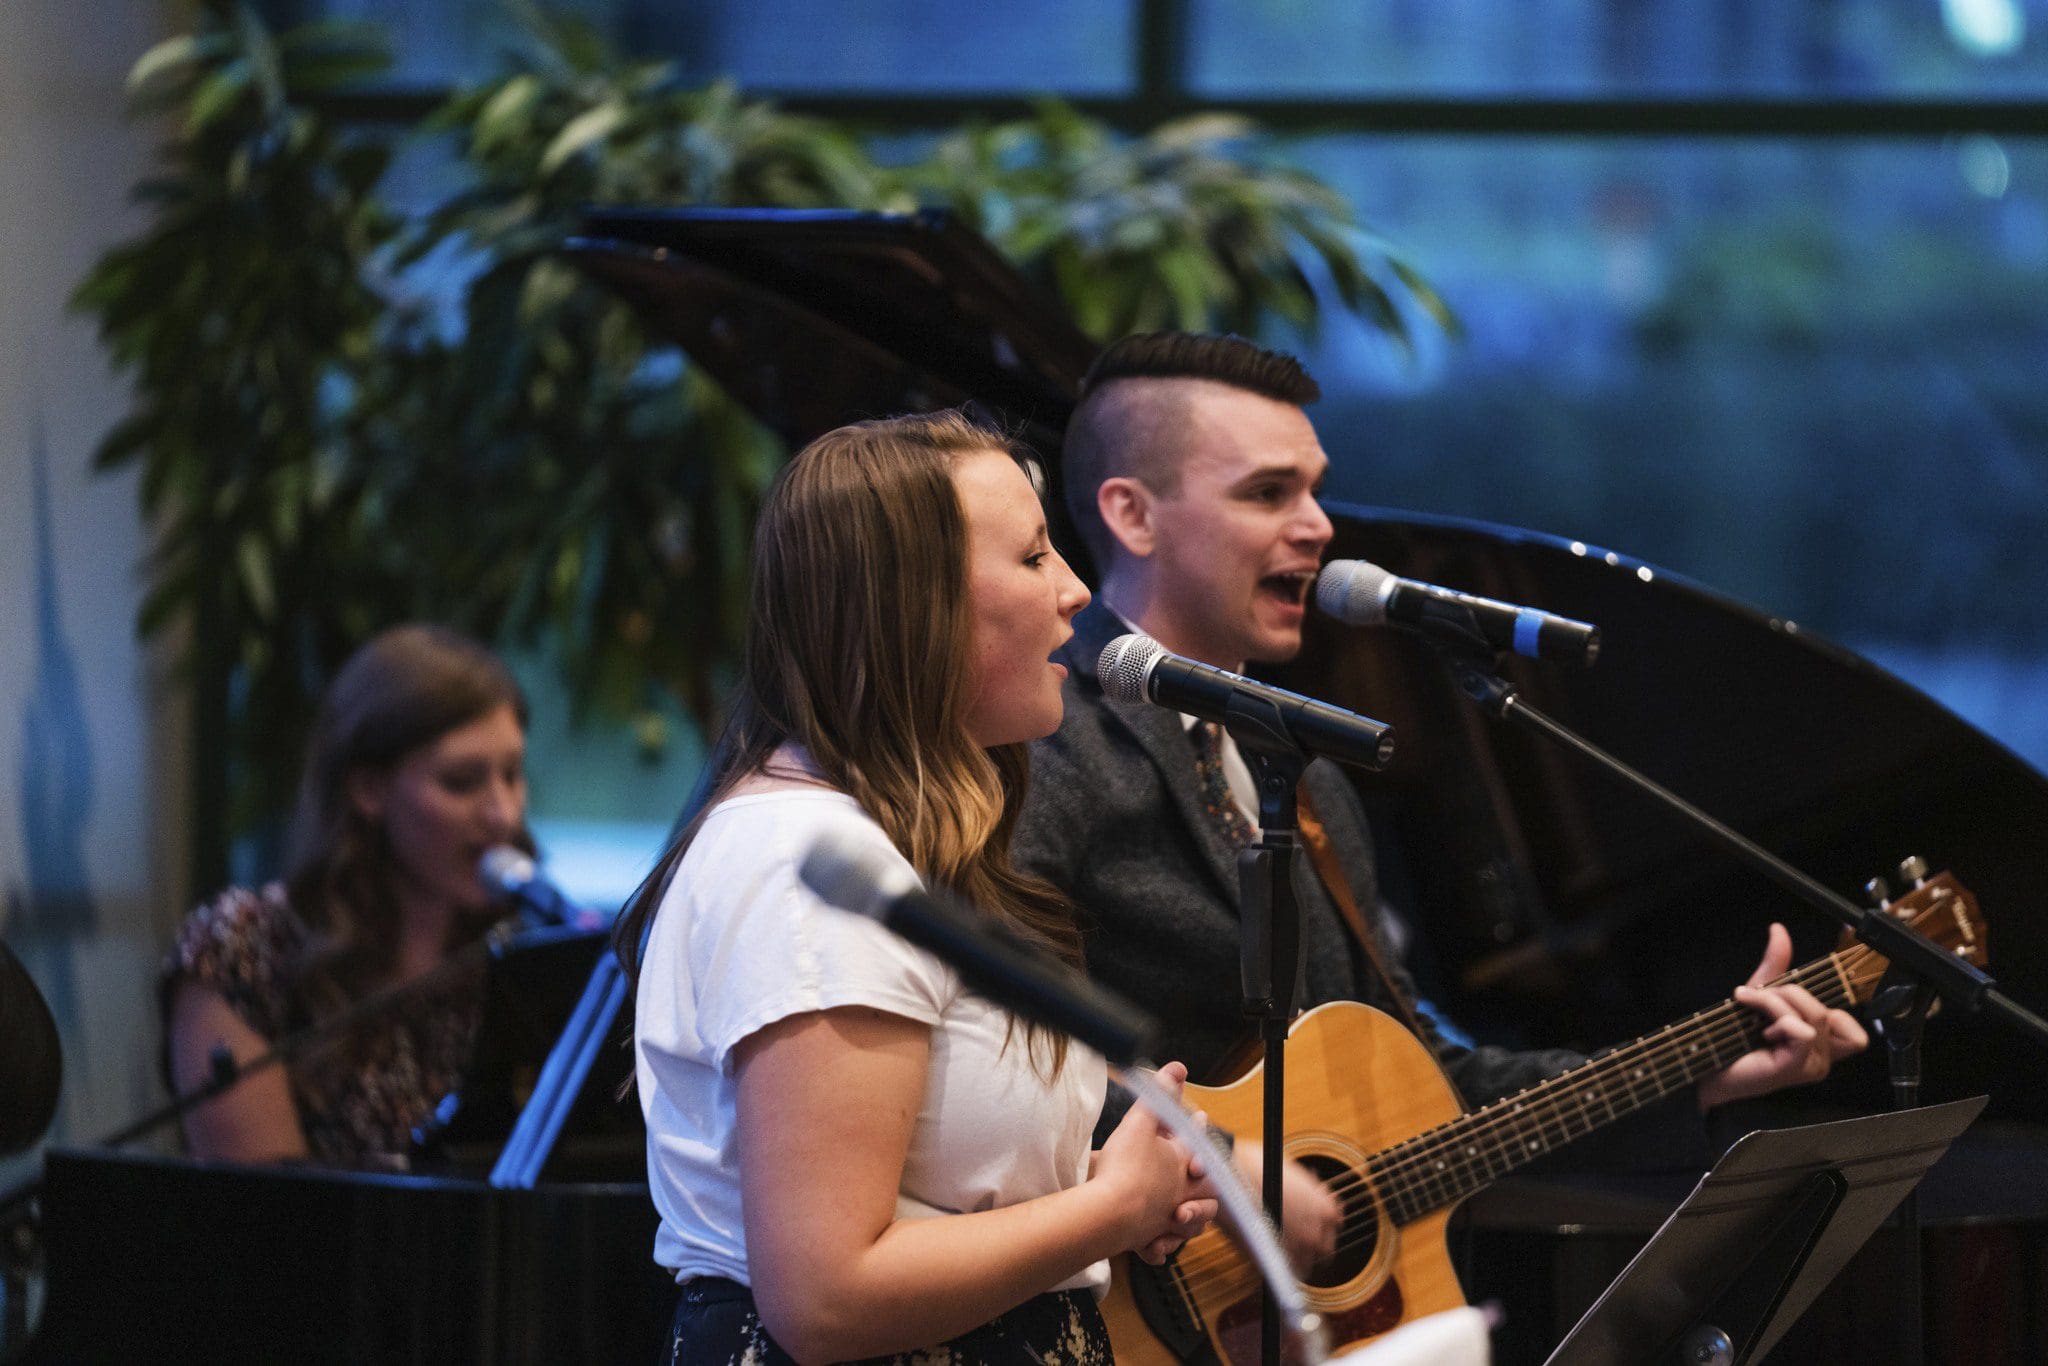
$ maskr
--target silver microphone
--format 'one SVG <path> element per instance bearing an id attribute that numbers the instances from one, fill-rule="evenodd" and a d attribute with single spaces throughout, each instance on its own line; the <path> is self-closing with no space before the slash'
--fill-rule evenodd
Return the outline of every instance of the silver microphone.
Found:
<path id="1" fill-rule="evenodd" d="M 1145 1058 L 1158 1027 L 1143 1011 L 1012 933 L 943 889 L 926 890 L 903 862 L 844 831 L 827 831 L 818 837 L 799 865 L 798 877 L 824 901 L 877 922 L 905 940 L 927 950 L 955 969 L 968 988 L 1019 1016 L 1073 1036 L 1117 1066 L 1130 1066 Z"/>
<path id="2" fill-rule="evenodd" d="M 1371 769 L 1383 767 L 1392 757 L 1394 741 L 1390 725 L 1321 701 L 1171 653 L 1148 636 L 1133 633 L 1116 638 L 1103 649 L 1097 663 L 1097 677 L 1107 697 L 1124 702 L 1147 701 L 1218 723 L 1269 722 L 1282 733 L 1275 738 L 1310 753 Z"/>
<path id="3" fill-rule="evenodd" d="M 1413 628 L 1432 613 L 1467 614 L 1488 645 L 1528 657 L 1588 666 L 1595 662 L 1601 642 L 1597 626 L 1531 608 L 1472 595 L 1414 580 L 1401 578 L 1372 563 L 1360 560 L 1334 560 L 1323 567 L 1315 586 L 1315 602 L 1324 613 L 1347 624 L 1365 626 L 1384 624 Z"/>
<path id="4" fill-rule="evenodd" d="M 534 858 L 509 843 L 489 848 L 479 860 L 478 877 L 492 901 L 509 901 L 539 924 L 592 928 L 603 923 L 601 917 L 575 904 L 540 872 Z"/>

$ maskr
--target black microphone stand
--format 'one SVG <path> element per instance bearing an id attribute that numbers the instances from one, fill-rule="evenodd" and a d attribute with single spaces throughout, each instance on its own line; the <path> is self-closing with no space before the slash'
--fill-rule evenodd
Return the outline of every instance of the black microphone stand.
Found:
<path id="1" fill-rule="evenodd" d="M 1894 1112 L 1917 1107 L 1921 1077 L 1921 1038 L 1932 1000 L 1928 985 L 1895 964 L 1888 969 L 1872 999 L 1871 1025 L 1886 1047 Z M 1924 1335 L 1919 1191 L 1917 1181 L 1901 1200 L 1895 1216 L 1905 1259 L 1897 1277 L 1900 1319 L 1899 1330 L 1906 1366 L 1920 1362 L 1924 1355 Z"/>
<path id="2" fill-rule="evenodd" d="M 1262 1160 L 1262 1197 L 1277 1236 L 1283 1226 L 1285 1044 L 1304 956 L 1294 878 L 1298 846 L 1298 782 L 1310 758 L 1296 745 L 1278 709 L 1271 702 L 1238 693 L 1230 699 L 1223 723 L 1252 767 L 1258 787 L 1260 840 L 1238 854 L 1241 931 L 1241 974 L 1245 1015 L 1256 1022 L 1264 1047 Z M 1262 1295 L 1261 1350 L 1264 1366 L 1278 1366 L 1282 1333 L 1278 1304 L 1269 1286 Z"/>
<path id="3" fill-rule="evenodd" d="M 1937 996 L 1965 1015 L 1985 1014 L 2048 1050 L 2048 1023 L 1998 990 L 1990 974 L 1932 942 L 1880 906 L 1858 906 L 1528 704 L 1496 671 L 1499 658 L 1466 609 L 1434 601 L 1416 625 L 1447 665 L 1457 686 L 1494 720 L 1513 723 L 1567 749 L 1688 822 L 1715 845 L 1836 922 L 1887 960 L 1888 969 L 1874 1000 L 1876 1026 L 1887 1047 L 1895 1111 L 1918 1104 L 1921 1027 L 1930 1004 Z M 1917 1196 L 1908 1194 L 1899 1214 L 1907 1241 L 1907 1274 L 1898 1296 L 1904 1304 L 1906 1361 L 1918 1361 L 1922 1355 Z"/>

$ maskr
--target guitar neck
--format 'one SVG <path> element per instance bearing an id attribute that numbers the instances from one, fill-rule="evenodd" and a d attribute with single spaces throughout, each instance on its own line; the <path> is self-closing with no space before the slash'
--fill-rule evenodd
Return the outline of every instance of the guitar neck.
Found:
<path id="1" fill-rule="evenodd" d="M 1397 1226 L 1462 1200 L 1498 1178 L 1570 1142 L 1687 1087 L 1760 1045 L 1767 1022 L 1761 1015 L 1730 1000 L 1601 1055 L 1545 1081 L 1376 1154 L 1367 1164 L 1374 1186 Z M 1778 981 L 1800 985 L 1830 1007 L 1851 1004 L 1855 995 L 1838 953 L 1808 964 Z"/>

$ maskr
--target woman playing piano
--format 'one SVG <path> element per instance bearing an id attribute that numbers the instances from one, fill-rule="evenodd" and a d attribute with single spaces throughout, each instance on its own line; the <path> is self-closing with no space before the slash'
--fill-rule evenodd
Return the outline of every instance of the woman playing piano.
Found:
<path id="1" fill-rule="evenodd" d="M 750 635 L 737 703 L 708 775 L 709 794 L 618 927 L 622 957 L 637 969 L 636 1078 L 647 1123 L 650 1185 L 661 1220 L 654 1255 L 682 1284 L 669 1362 L 814 1361 L 935 1352 L 937 1360 L 1106 1361 L 1107 1343 L 1092 1297 L 1116 1251 L 1160 1257 L 1214 1214 L 1191 1158 L 1139 1111 L 1092 1155 L 1090 1136 L 1105 1095 L 1103 1061 L 968 995 L 951 969 L 870 922 L 825 906 L 795 872 L 812 841 L 828 831 L 955 893 L 1051 953 L 1078 962 L 1080 936 L 1069 905 L 1011 867 L 1006 845 L 1026 778 L 1025 742 L 1057 727 L 1062 671 L 1048 660 L 1089 595 L 1052 547 L 1027 472 L 1005 440 L 951 413 L 858 424 L 823 436 L 795 457 L 768 500 L 756 536 Z"/>
<path id="2" fill-rule="evenodd" d="M 478 878 L 479 859 L 494 844 L 532 845 L 525 829 L 525 702 L 505 666 L 480 645 L 440 628 L 415 625 L 387 630 L 350 657 L 324 696 L 306 758 L 286 877 L 258 890 L 231 888 L 186 918 L 162 983 L 170 1080 L 182 1092 L 206 1082 L 217 1047 L 245 1063 L 282 1037 L 391 984 L 420 983 L 406 1007 L 342 1030 L 284 1069 L 261 1069 L 185 1117 L 188 1146 L 200 1158 L 246 1161 L 305 1159 L 336 1165 L 389 1165 L 409 1150 L 412 1130 L 459 1081 L 481 1009 L 481 973 L 443 969 L 452 953 L 487 930 L 495 917 Z"/>

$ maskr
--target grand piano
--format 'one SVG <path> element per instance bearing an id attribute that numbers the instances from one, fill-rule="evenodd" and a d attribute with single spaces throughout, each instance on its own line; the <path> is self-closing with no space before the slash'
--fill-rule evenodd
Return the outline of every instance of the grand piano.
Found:
<path id="1" fill-rule="evenodd" d="M 2036 913 L 2029 849 L 2048 825 L 2048 780 L 1913 688 L 1813 633 L 1620 552 L 1501 526 L 1340 505 L 1332 556 L 1366 558 L 1398 573 L 1598 622 L 1605 640 L 1597 668 L 1570 672 L 1511 662 L 1505 672 L 1531 702 L 1834 888 L 1850 895 L 1912 854 L 1958 875 L 1990 921 L 1991 969 L 2022 1004 L 2048 1006 L 2048 920 Z M 554 1360 L 641 1357 L 666 1309 L 645 1263 L 653 1218 L 630 1170 L 588 1171 L 542 1154 L 531 1189 L 506 1191 L 480 1181 L 211 1169 L 90 1150 L 56 1151 L 42 1198 L 49 1306 L 42 1350 L 50 1360 L 163 1355 L 150 1342 L 207 1343 L 209 1359 Z M 1402 739 L 1392 766 L 1355 779 L 1373 817 L 1385 886 L 1417 933 L 1415 961 L 1443 1005 L 1474 1031 L 1506 1042 L 1590 1048 L 1634 1036 L 1710 1003 L 1749 970 L 1770 919 L 1792 926 L 1799 961 L 1833 948 L 1831 928 L 1602 776 L 1485 719 L 1457 693 L 1433 655 L 1409 638 L 1317 622 L 1277 681 L 1394 722 Z M 565 254 L 634 303 L 648 320 L 792 445 L 854 418 L 970 402 L 1034 442 L 1046 457 L 1061 548 L 1085 570 L 1086 555 L 1059 512 L 1057 439 L 1096 347 L 973 234 L 945 216 L 690 210 L 592 213 Z M 2020 1360 L 2047 1351 L 2048 1090 L 2030 1083 L 2045 1061 L 1991 1026 L 1942 1014 L 1929 1024 L 1923 1099 L 1989 1094 L 1989 1110 L 1924 1186 L 1930 1361 Z M 1506 1304 L 1501 1361 L 1538 1361 L 1689 1187 L 1689 1176 L 1653 1173 L 1507 1179 L 1466 1206 L 1461 1237 L 1468 1289 Z M 1889 1360 L 1896 1343 L 1882 1236 L 1808 1315 L 1778 1360 Z M 1867 1055 L 1813 1090 L 1745 1112 L 1750 1123 L 1884 1108 L 1883 1061 Z"/>

